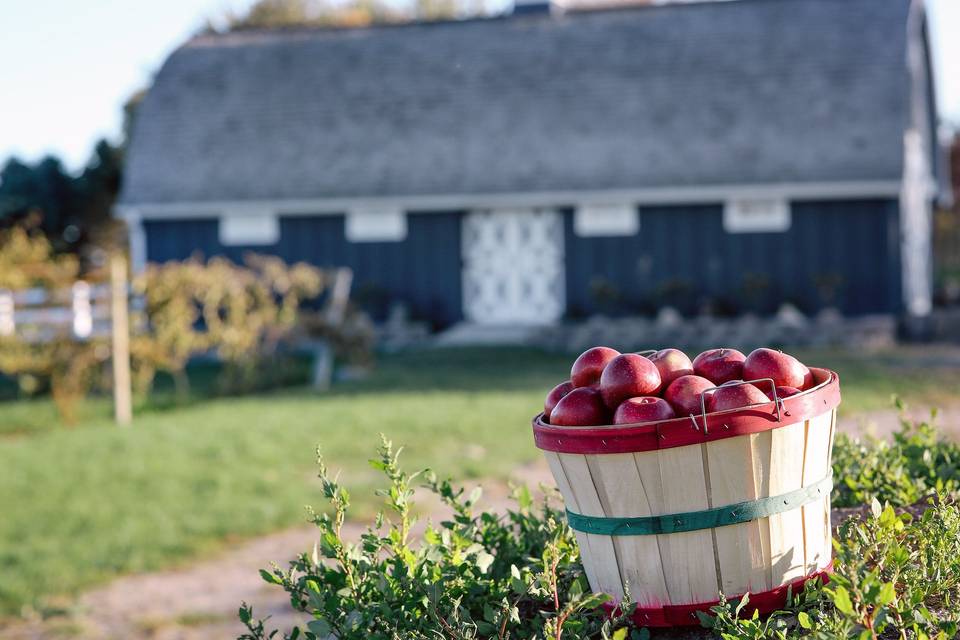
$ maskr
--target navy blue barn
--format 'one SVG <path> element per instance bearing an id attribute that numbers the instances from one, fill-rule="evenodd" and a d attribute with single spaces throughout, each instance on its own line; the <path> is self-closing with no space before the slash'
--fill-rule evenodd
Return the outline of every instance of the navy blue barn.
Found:
<path id="1" fill-rule="evenodd" d="M 770 312 L 786 301 L 810 312 L 829 305 L 851 314 L 879 313 L 925 315 L 930 307 L 930 208 L 942 170 L 935 145 L 925 23 L 919 3 L 897 0 L 736 0 L 726 2 L 535 12 L 478 20 L 340 30 L 269 30 L 198 36 L 173 53 L 159 73 L 136 118 L 119 212 L 129 225 L 135 264 L 219 253 L 238 259 L 248 250 L 355 270 L 355 295 L 378 315 L 399 301 L 439 328 L 462 320 L 492 324 L 552 322 L 593 312 L 630 313 L 668 304 L 690 312 L 709 304 L 720 310 Z"/>

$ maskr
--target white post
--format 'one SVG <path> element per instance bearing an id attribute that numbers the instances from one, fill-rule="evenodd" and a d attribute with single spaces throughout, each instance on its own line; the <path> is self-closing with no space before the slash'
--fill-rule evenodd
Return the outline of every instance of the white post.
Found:
<path id="1" fill-rule="evenodd" d="M 341 322 L 346 312 L 346 308 L 349 301 L 349 297 L 352 284 L 353 274 L 352 270 L 348 268 L 339 268 L 336 273 L 327 311 L 329 321 L 334 324 Z"/>
<path id="2" fill-rule="evenodd" d="M 76 281 L 72 288 L 72 309 L 73 321 L 72 323 L 74 336 L 78 338 L 89 338 L 92 332 L 92 317 L 90 299 L 90 288 L 89 284 L 83 281 Z"/>
<path id="3" fill-rule="evenodd" d="M 15 331 L 15 324 L 14 301 L 13 295 L 11 291 L 5 289 L 0 291 L 0 336 L 12 336 Z"/>

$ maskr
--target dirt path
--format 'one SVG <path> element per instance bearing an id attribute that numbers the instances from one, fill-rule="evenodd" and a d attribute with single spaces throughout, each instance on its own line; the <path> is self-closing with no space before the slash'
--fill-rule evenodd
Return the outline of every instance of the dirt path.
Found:
<path id="1" fill-rule="evenodd" d="M 71 614 L 43 620 L 25 621 L 0 629 L 2 640 L 46 640 L 71 638 L 78 640 L 198 640 L 235 638 L 244 630 L 237 620 L 237 609 L 242 601 L 250 602 L 258 617 L 271 616 L 272 628 L 285 628 L 302 621 L 291 610 L 284 592 L 265 583 L 257 572 L 275 561 L 284 566 L 287 560 L 311 548 L 316 538 L 314 527 L 305 526 L 256 539 L 239 545 L 220 554 L 183 568 L 119 578 L 103 587 L 92 590 L 80 596 Z M 502 512 L 510 505 L 508 485 L 503 482 L 483 482 L 482 509 Z M 510 480 L 533 487 L 553 481 L 545 463 L 516 469 Z M 439 505 L 419 501 L 435 520 L 445 515 Z M 363 525 L 351 523 L 346 526 L 346 536 L 356 540 L 364 529 Z"/>
<path id="2" fill-rule="evenodd" d="M 300 527 L 243 543 L 220 554 L 183 568 L 154 573 L 123 577 L 79 597 L 71 614 L 43 620 L 19 622 L 0 630 L 0 638 L 7 640 L 41 640 L 71 638 L 79 640 L 105 639 L 194 640 L 214 638 L 234 638 L 243 631 L 236 618 L 237 607 L 244 601 L 252 604 L 258 616 L 271 615 L 273 626 L 284 628 L 299 622 L 282 591 L 263 582 L 257 572 L 274 561 L 282 563 L 313 546 L 316 531 L 311 527 Z M 898 427 L 897 415 L 890 410 L 868 414 L 841 422 L 840 428 L 849 433 L 870 433 L 885 437 Z M 484 483 L 483 509 L 503 511 L 509 503 L 506 483 Z M 553 484 L 545 463 L 517 469 L 512 480 L 534 487 L 541 483 Z M 947 433 L 960 437 L 960 409 L 959 405 L 942 414 L 940 422 Z M 357 538 L 364 527 L 351 523 L 347 534 Z M 661 634 L 656 637 L 692 638 L 701 634 Z M 435 518 L 443 515 L 441 510 L 427 505 L 427 509 Z"/>

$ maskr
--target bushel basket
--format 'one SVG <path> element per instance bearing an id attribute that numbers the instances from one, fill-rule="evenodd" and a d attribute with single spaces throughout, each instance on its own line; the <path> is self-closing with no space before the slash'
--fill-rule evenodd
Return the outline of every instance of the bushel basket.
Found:
<path id="1" fill-rule="evenodd" d="M 696 610 L 709 611 L 722 592 L 728 599 L 750 592 L 748 609 L 767 613 L 783 606 L 789 591 L 801 591 L 805 581 L 829 573 L 832 553 L 830 513 L 831 455 L 840 396 L 838 375 L 826 369 L 813 369 L 814 387 L 788 398 L 734 410 L 629 426 L 563 427 L 546 424 L 540 415 L 532 422 L 536 445 L 544 452 L 565 503 L 569 522 L 578 539 L 584 568 L 593 591 L 611 594 L 616 602 L 621 602 L 628 584 L 630 599 L 638 604 L 634 621 L 641 626 L 673 626 L 697 624 Z"/>

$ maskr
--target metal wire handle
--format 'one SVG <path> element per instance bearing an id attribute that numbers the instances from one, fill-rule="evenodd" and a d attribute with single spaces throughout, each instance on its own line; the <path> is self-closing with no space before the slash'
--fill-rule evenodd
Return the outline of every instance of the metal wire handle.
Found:
<path id="1" fill-rule="evenodd" d="M 707 392 L 716 390 L 724 386 L 732 387 L 761 382 L 768 382 L 771 386 L 777 421 L 781 421 L 781 413 L 782 401 L 778 396 L 775 381 L 771 378 L 762 378 L 753 380 L 730 383 L 706 389 L 702 392 L 700 397 L 701 403 L 701 415 L 703 422 L 703 433 L 708 435 L 707 418 L 707 413 L 705 405 L 706 396 Z M 695 417 L 692 413 L 691 418 L 695 430 L 700 430 Z M 762 403 L 755 403 L 741 408 L 766 404 L 766 402 Z"/>

